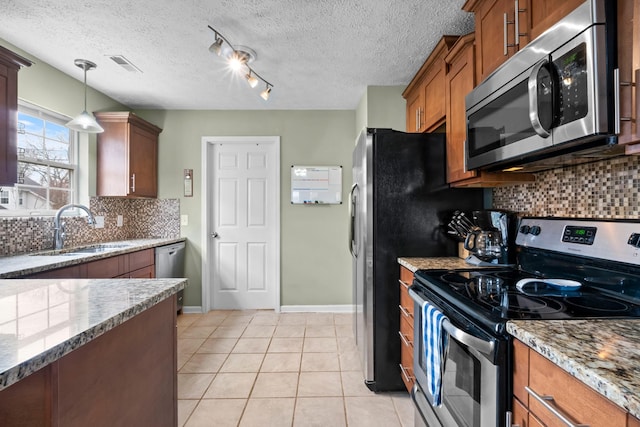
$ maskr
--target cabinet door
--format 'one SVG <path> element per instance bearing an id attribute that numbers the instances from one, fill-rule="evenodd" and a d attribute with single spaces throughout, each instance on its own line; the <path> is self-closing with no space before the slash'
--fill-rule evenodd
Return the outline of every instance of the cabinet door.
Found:
<path id="1" fill-rule="evenodd" d="M 619 0 L 617 4 L 618 20 L 617 30 L 618 46 L 618 63 L 620 75 L 620 116 L 625 119 L 621 121 L 621 131 L 619 135 L 619 144 L 631 144 L 626 147 L 627 154 L 640 154 L 640 128 L 637 121 L 640 109 L 640 100 L 637 95 L 637 87 L 640 77 L 640 0 Z"/>
<path id="2" fill-rule="evenodd" d="M 530 371 L 529 376 L 530 388 L 539 396 L 549 396 L 553 398 L 548 404 L 553 406 L 578 424 L 587 424 L 592 427 L 625 427 L 627 415 L 625 411 L 539 354 L 530 350 Z M 556 415 L 539 403 L 537 399 L 530 397 L 529 402 L 529 408 L 530 414 L 534 414 L 545 426 L 566 426 Z"/>
<path id="3" fill-rule="evenodd" d="M 422 85 L 418 85 L 407 97 L 406 128 L 406 132 L 420 132 L 421 116 L 423 105 L 423 89 Z"/>
<path id="4" fill-rule="evenodd" d="M 478 174 L 474 171 L 466 171 L 465 164 L 466 119 L 465 96 L 474 88 L 474 57 L 473 34 L 460 39 L 459 43 L 464 43 L 460 50 L 452 49 L 451 56 L 447 56 L 448 66 L 445 90 L 446 90 L 447 116 L 447 141 L 446 145 L 447 153 L 447 181 L 450 183 L 474 177 Z"/>
<path id="5" fill-rule="evenodd" d="M 129 278 L 155 278 L 155 271 L 154 266 L 148 266 L 130 272 L 128 275 Z"/>
<path id="6" fill-rule="evenodd" d="M 509 21 L 513 22 L 514 0 L 487 0 L 482 3 L 475 12 L 475 23 L 476 27 L 475 32 L 477 48 L 476 59 L 476 74 L 479 82 L 483 80 L 500 65 L 511 55 L 516 51 L 514 44 L 514 31 L 511 30 L 512 26 Z M 505 13 L 507 18 L 507 22 L 505 25 Z M 506 41 L 505 34 L 507 35 Z"/>
<path id="7" fill-rule="evenodd" d="M 21 66 L 30 66 L 31 62 L 0 46 L 0 185 L 6 185 L 13 186 L 17 180 L 17 131 L 18 71 Z"/>
<path id="8" fill-rule="evenodd" d="M 157 135 L 131 124 L 130 129 L 129 175 L 131 180 L 130 187 L 130 194 L 134 196 L 143 197 L 157 197 Z"/>
<path id="9" fill-rule="evenodd" d="M 528 25 L 530 25 L 530 40 L 533 40 L 585 1 L 586 0 L 564 0 L 560 2 L 556 0 L 527 0 L 529 4 L 527 8 L 528 12 L 527 16 L 529 19 Z M 527 21 L 521 18 L 522 23 Z"/>
<path id="10" fill-rule="evenodd" d="M 444 51 L 434 62 L 431 68 L 425 77 L 424 90 L 424 123 L 423 127 L 425 131 L 431 131 L 441 125 L 446 115 L 445 88 L 444 83 L 445 79 Z"/>

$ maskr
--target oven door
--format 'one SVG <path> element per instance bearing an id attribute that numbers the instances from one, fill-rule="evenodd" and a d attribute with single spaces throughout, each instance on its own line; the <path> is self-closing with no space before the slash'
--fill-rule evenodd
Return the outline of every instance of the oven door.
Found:
<path id="1" fill-rule="evenodd" d="M 506 367 L 503 358 L 498 356 L 499 346 L 498 339 L 469 323 L 460 327 L 451 312 L 434 303 L 434 298 L 426 295 L 424 289 L 418 286 L 411 286 L 409 293 L 415 303 L 414 318 L 414 373 L 417 386 L 412 393 L 414 402 L 424 422 L 431 427 L 437 426 L 452 427 L 485 427 L 504 426 L 508 388 L 504 383 Z M 435 407 L 431 405 L 433 398 L 429 391 L 427 379 L 422 327 L 422 307 L 424 300 L 436 306 L 449 318 L 444 327 L 449 334 L 449 347 L 445 365 L 445 371 L 443 379 L 442 405 Z"/>

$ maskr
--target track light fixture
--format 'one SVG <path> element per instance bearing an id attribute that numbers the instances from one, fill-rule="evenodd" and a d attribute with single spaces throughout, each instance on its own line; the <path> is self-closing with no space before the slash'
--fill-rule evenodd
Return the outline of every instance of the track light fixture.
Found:
<path id="1" fill-rule="evenodd" d="M 243 68 L 248 71 L 245 76 L 248 84 L 251 88 L 255 88 L 261 80 L 266 84 L 266 88 L 259 94 L 265 101 L 269 98 L 273 85 L 264 79 L 251 68 L 249 64 L 255 60 L 257 56 L 253 50 L 244 46 L 234 46 L 221 34 L 216 30 L 210 26 L 207 27 L 215 33 L 215 40 L 209 48 L 209 51 L 219 56 L 226 58 L 230 68 L 237 72 L 242 72 Z"/>

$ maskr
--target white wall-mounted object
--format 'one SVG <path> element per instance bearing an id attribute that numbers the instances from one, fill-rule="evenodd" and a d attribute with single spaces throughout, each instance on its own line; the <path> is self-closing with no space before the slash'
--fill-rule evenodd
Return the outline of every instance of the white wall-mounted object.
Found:
<path id="1" fill-rule="evenodd" d="M 326 204 L 342 204 L 342 166 L 313 166 L 291 165 L 291 204 L 315 205 Z"/>

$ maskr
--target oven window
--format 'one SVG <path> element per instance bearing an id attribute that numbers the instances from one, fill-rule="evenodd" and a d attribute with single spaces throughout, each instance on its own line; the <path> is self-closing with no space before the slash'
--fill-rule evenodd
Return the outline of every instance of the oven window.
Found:
<path id="1" fill-rule="evenodd" d="M 471 354 L 467 349 L 462 347 L 454 340 L 450 340 L 449 351 L 443 383 L 443 404 L 449 413 L 455 420 L 458 426 L 481 426 L 481 413 L 481 389 L 480 385 L 481 375 L 481 362 Z"/>
<path id="2" fill-rule="evenodd" d="M 473 157 L 535 135 L 529 116 L 529 105 L 528 82 L 525 78 L 523 81 L 512 88 L 474 113 L 468 116 L 468 140 L 469 156 Z"/>

